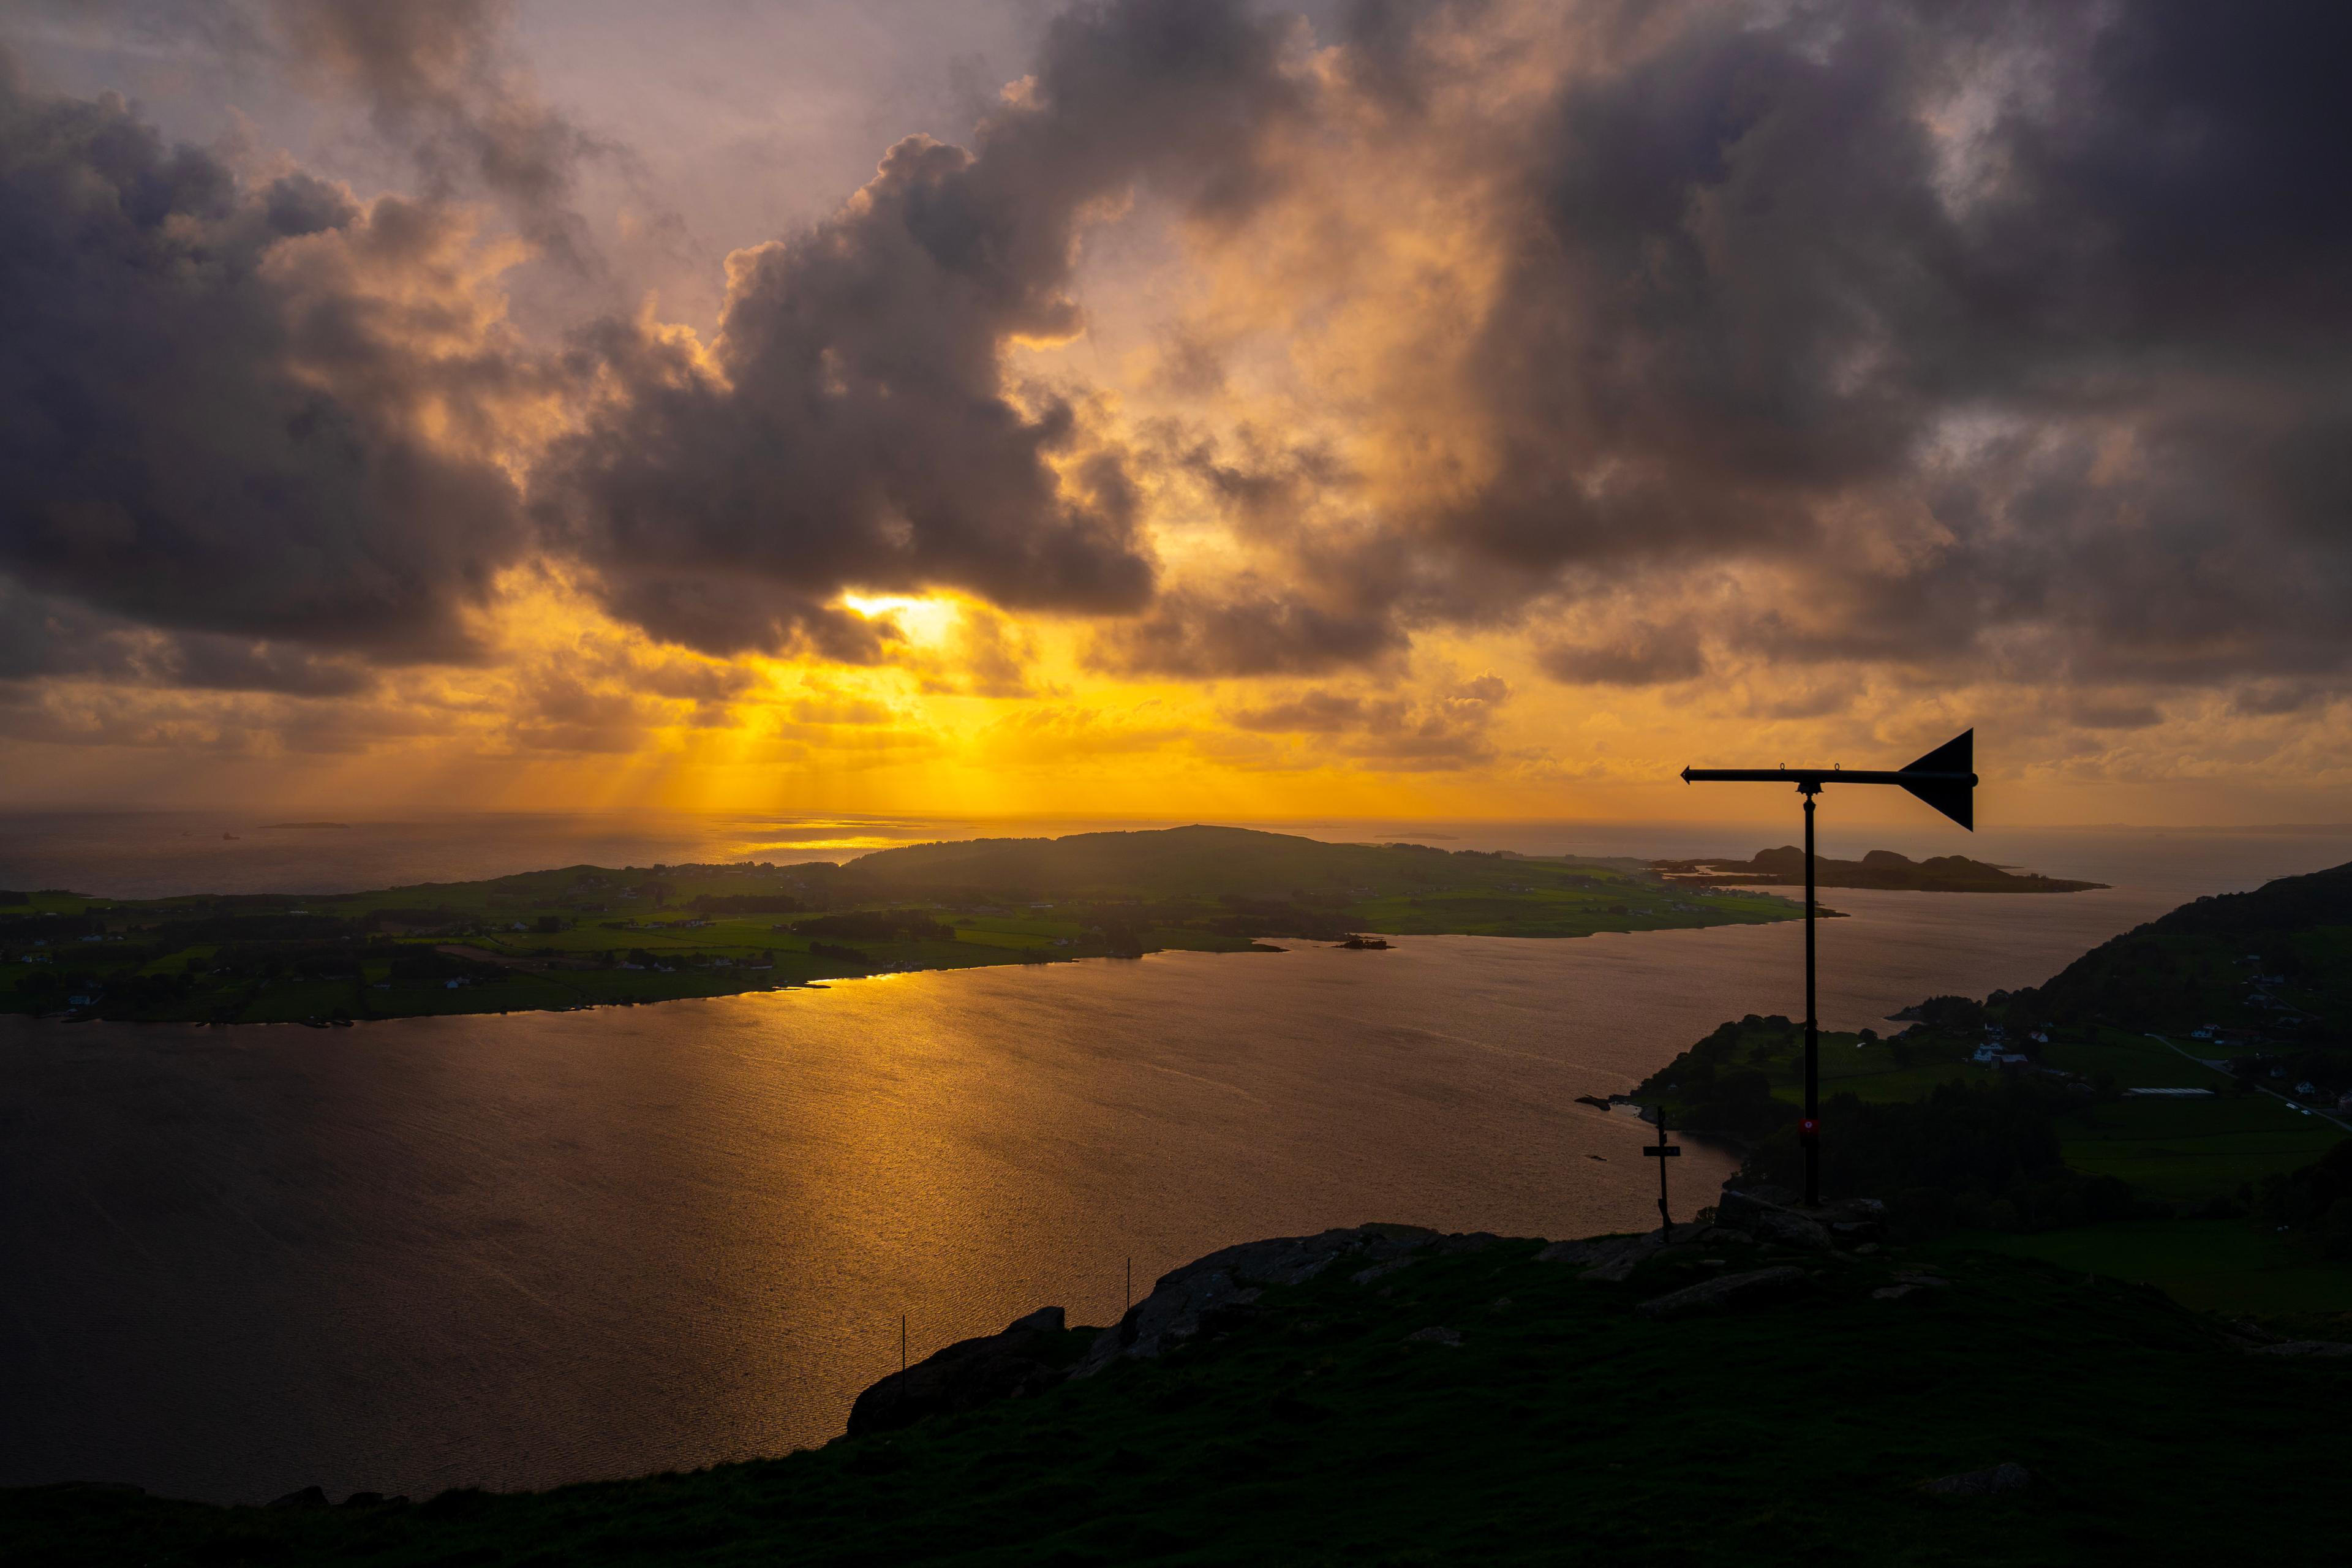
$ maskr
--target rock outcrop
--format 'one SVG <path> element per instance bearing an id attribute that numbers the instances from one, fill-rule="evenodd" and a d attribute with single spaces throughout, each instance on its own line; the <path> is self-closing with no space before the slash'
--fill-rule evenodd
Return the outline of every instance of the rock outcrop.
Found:
<path id="1" fill-rule="evenodd" d="M 1301 1283 L 1346 1260 L 1356 1273 L 1400 1260 L 1421 1247 L 1435 1242 L 1441 1249 L 1474 1250 L 1496 1239 L 1486 1234 L 1444 1237 L 1414 1226 L 1371 1225 L 1305 1237 L 1269 1239 L 1221 1249 L 1160 1277 L 1150 1295 L 1098 1336 L 1074 1374 L 1088 1378 L 1122 1360 L 1155 1358 L 1226 1321 L 1238 1321 L 1266 1287 Z"/>
<path id="2" fill-rule="evenodd" d="M 855 1402 L 846 1426 L 850 1436 L 897 1429 L 933 1415 L 962 1411 L 999 1400 L 1031 1395 L 1066 1379 L 1074 1358 L 1062 1307 L 1046 1307 L 1015 1321 L 1000 1333 L 960 1342 L 867 1388 Z"/>
<path id="3" fill-rule="evenodd" d="M 1798 1249 L 1821 1251 L 1881 1240 L 1885 1233 L 1885 1204 L 1874 1199 L 1848 1199 L 1808 1209 L 1772 1189 L 1725 1189 L 1721 1194 L 1716 1208 L 1716 1223 L 1720 1226 L 1742 1232 L 1759 1241 Z"/>
<path id="4" fill-rule="evenodd" d="M 1580 1268 L 1580 1279 L 1611 1283 L 1624 1281 L 1637 1267 L 1671 1247 L 1706 1250 L 1754 1249 L 1758 1239 L 1747 1233 L 1720 1226 L 1684 1224 L 1669 1233 L 1663 1229 L 1640 1235 L 1554 1243 L 1536 1254 L 1538 1261 L 1561 1263 Z"/>
<path id="5" fill-rule="evenodd" d="M 1001 1333 L 959 1342 L 867 1388 L 855 1402 L 847 1427 L 852 1436 L 899 1428 L 929 1416 L 1037 1394 L 1070 1378 L 1090 1378 L 1122 1362 L 1156 1359 L 1181 1346 L 1244 1323 L 1267 1289 L 1302 1284 L 1337 1267 L 1358 1287 L 1386 1294 L 1389 1279 L 1423 1258 L 1479 1252 L 1501 1239 L 1490 1233 L 1444 1235 L 1415 1226 L 1370 1225 L 1227 1247 L 1168 1273 L 1113 1326 L 1096 1332 L 1081 1352 L 1060 1308 L 1047 1308 L 1017 1321 Z M 1877 1234 L 1877 1205 L 1859 1203 L 1816 1210 L 1797 1210 L 1772 1194 L 1727 1193 L 1716 1221 L 1638 1235 L 1550 1244 L 1537 1258 L 1575 1267 L 1583 1279 L 1620 1283 L 1654 1258 L 1696 1259 L 1716 1266 L 1739 1253 L 1754 1259 L 1774 1248 L 1828 1252 L 1839 1243 Z M 1641 1304 L 1643 1316 L 1665 1318 L 1744 1307 L 1801 1283 L 1805 1270 L 1784 1265 L 1728 1273 Z M 1439 1325 L 1409 1335 L 1407 1342 L 1456 1345 L 1459 1331 Z"/>

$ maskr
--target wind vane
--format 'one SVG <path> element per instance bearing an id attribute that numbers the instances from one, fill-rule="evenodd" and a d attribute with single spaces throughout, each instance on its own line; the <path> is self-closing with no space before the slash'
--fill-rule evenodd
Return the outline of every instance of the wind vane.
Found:
<path id="1" fill-rule="evenodd" d="M 1973 731 L 1972 728 L 1897 771 L 1845 771 L 1842 769 L 1700 770 L 1686 767 L 1680 775 L 1685 782 L 1792 782 L 1804 799 L 1805 931 L 1804 1110 L 1799 1131 L 1805 1160 L 1805 1205 L 1811 1208 L 1820 1203 L 1819 1178 L 1818 1035 L 1815 968 L 1815 798 L 1826 784 L 1892 784 L 1902 788 L 1965 828 L 1973 832 L 1973 789 L 1979 781 L 1973 770 Z"/>

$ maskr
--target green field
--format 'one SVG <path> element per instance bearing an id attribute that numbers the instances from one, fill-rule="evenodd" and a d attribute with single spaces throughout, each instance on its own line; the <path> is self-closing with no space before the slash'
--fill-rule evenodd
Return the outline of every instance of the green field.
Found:
<path id="1" fill-rule="evenodd" d="M 1983 1249 L 2156 1287 L 2190 1310 L 2257 1319 L 2290 1333 L 2340 1340 L 2352 1338 L 2352 1263 L 2316 1260 L 2276 1231 L 2236 1219 L 2164 1219 L 2075 1227 L 2032 1234 L 1968 1232 L 1940 1239 L 1924 1250 L 1936 1257 Z"/>
<path id="2" fill-rule="evenodd" d="M 1508 1240 L 1466 1255 L 1432 1256 L 1362 1286 L 1339 1270 L 1266 1297 L 1203 1343 L 1039 1395 L 776 1459 L 528 1495 L 449 1494 L 415 1505 L 224 1510 L 80 1488 L 0 1493 L 0 1563 L 766 1564 L 1478 1563 L 2017 1565 L 2336 1561 L 2343 1539 L 2337 1477 L 2352 1460 L 2352 1362 L 2253 1356 L 2156 1292 L 2042 1262 L 1964 1247 L 1843 1260 L 1814 1255 L 1798 1295 L 1741 1314 L 1658 1322 L 1634 1316 L 1634 1302 L 1714 1273 L 1701 1256 L 1659 1261 L 1621 1286 L 1591 1284 Z M 1923 1480 L 2010 1462 L 2027 1467 L 2037 1484 L 2021 1495 L 1959 1500 L 1921 1494 Z M 1951 1283 L 1897 1300 L 1873 1299 L 1897 1271 L 1928 1261 Z M 1433 1325 L 1456 1331 L 1458 1345 L 1410 1341 Z"/>

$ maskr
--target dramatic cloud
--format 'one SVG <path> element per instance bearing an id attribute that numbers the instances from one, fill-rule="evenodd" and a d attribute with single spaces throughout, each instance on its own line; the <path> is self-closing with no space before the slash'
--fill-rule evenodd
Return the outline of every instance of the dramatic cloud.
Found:
<path id="1" fill-rule="evenodd" d="M 469 645 L 463 615 L 523 543 L 513 484 L 495 458 L 510 403 L 531 390 L 506 353 L 463 224 L 449 213 L 386 197 L 363 209 L 340 191 L 297 174 L 250 188 L 201 151 L 169 147 L 120 106 L 34 97 L 0 61 L 0 567 L 34 592 L 161 629 L 350 650 L 393 660 L 463 656 Z M 184 658 L 217 668 L 221 658 L 192 643 Z"/>
<path id="2" fill-rule="evenodd" d="M 1724 639 L 1761 656 L 2189 681 L 2344 667 L 2347 647 L 2347 306 L 2341 288 L 2352 209 L 2317 196 L 2352 120 L 2328 68 L 2352 26 L 2340 8 L 2292 5 L 2251 23 L 2191 3 L 2084 9 L 2028 6 L 1575 7 L 1543 37 L 1557 83 L 1532 94 L 1488 54 L 1515 15 L 1504 7 L 1370 7 L 1339 62 L 1366 173 L 1408 212 L 1413 179 L 1480 188 L 1475 323 L 1458 342 L 1405 332 L 1368 393 L 1360 353 L 1335 356 L 1370 416 L 1358 438 L 1413 454 L 1366 498 L 1360 571 L 1323 560 L 1297 573 L 1321 595 L 1316 614 L 1265 615 L 1256 581 L 1156 612 L 1177 619 L 1118 645 L 1129 660 L 1181 671 L 1312 668 L 1328 661 L 1335 622 L 1367 653 L 1417 627 L 1479 621 L 1684 566 L 1735 563 L 1777 574 L 1775 603 L 1721 621 Z M 1552 668 L 1571 680 L 1683 679 L 1699 667 L 1687 629 L 1604 647 L 1554 649 Z M 1239 236 L 1231 266 L 1255 267 L 1265 230 Z M 1381 161 L 1409 137 L 1417 161 Z"/>
<path id="3" fill-rule="evenodd" d="M 640 217 L 593 209 L 641 165 L 547 96 L 499 0 L 106 0 L 152 38 L 265 60 L 323 122 L 391 194 L 322 179 L 241 131 L 209 151 L 171 144 L 122 100 L 0 86 L 0 693 L 20 736 L 259 736 L 321 751 L 415 722 L 528 753 L 643 752 L 867 767 L 952 754 L 1035 774 L 1156 754 L 1160 765 L 1561 777 L 1651 771 L 1677 714 L 1909 744 L 1958 700 L 2001 707 L 2043 754 L 2138 773 L 2185 723 L 2242 765 L 2339 766 L 2319 740 L 2352 684 L 2352 209 L 2332 192 L 2352 131 L 2352 12 L 2286 0 L 2255 18 L 2198 0 L 1950 5 L 1922 0 L 1370 0 L 1302 19 L 1274 0 L 1089 0 L 1020 29 L 1036 52 L 974 121 L 911 124 L 830 215 L 729 256 L 717 318 L 685 321 L 653 291 L 631 313 L 591 244 Z M 597 121 L 634 145 L 656 123 L 600 102 Z"/>
<path id="4" fill-rule="evenodd" d="M 1491 674 L 1441 687 L 1419 700 L 1393 696 L 1353 694 L 1316 687 L 1263 707 L 1234 711 L 1225 716 L 1235 728 L 1247 731 L 1315 738 L 1303 755 L 1283 758 L 1285 765 L 1328 765 L 1332 754 L 1398 773 L 1453 771 L 1493 761 L 1497 752 L 1488 731 L 1513 691 L 1506 680 Z"/>
<path id="5" fill-rule="evenodd" d="M 1013 385 L 1005 361 L 1014 342 L 1067 339 L 1084 321 L 1070 289 L 1081 216 L 1141 183 L 1212 222 L 1246 211 L 1265 187 L 1258 153 L 1266 123 L 1295 99 L 1280 58 L 1281 31 L 1229 4 L 1150 0 L 1073 11 L 1052 26 L 1039 64 L 966 149 L 916 136 L 891 148 L 873 182 L 814 231 L 732 256 L 721 332 L 707 352 L 687 332 L 611 322 L 589 336 L 604 380 L 597 413 L 539 477 L 539 508 L 563 543 L 603 574 L 609 609 L 658 635 L 716 653 L 808 646 L 842 658 L 873 658 L 870 629 L 828 606 L 838 593 L 960 589 L 1008 607 L 1115 615 L 1143 605 L 1154 582 L 1133 486 L 1117 447 L 1087 429 L 1077 408 L 1048 387 Z"/>
<path id="6" fill-rule="evenodd" d="M 1633 625 L 1606 641 L 1554 644 L 1539 650 L 1538 664 L 1554 678 L 1568 683 L 1641 686 L 1691 679 L 1704 672 L 1707 665 L 1695 627 L 1686 624 L 1663 626 L 1644 622 Z"/>

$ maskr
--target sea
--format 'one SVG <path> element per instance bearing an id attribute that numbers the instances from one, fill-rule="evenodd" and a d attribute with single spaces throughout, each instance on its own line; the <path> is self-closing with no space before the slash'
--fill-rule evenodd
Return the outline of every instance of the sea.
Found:
<path id="1" fill-rule="evenodd" d="M 1660 1162 L 1641 1157 L 1647 1125 L 1577 1101 L 1622 1092 L 1727 1017 L 1801 1011 L 1801 923 L 1553 940 L 1423 936 L 1373 952 L 1289 942 L 1274 953 L 1193 954 L 878 977 L 805 990 L 585 1012 L 398 1020 L 333 1029 L 0 1022 L 0 1486 L 104 1480 L 205 1500 L 260 1502 L 309 1485 L 424 1497 L 450 1487 L 531 1488 L 778 1455 L 836 1437 L 858 1389 L 914 1358 L 1053 1303 L 1077 1323 L 1109 1323 L 1163 1271 L 1230 1243 L 1376 1220 L 1559 1237 L 1654 1225 Z M 1105 826 L 851 818 L 458 816 L 331 824 L 229 815 L 59 813 L 0 816 L 0 883 L 133 897 L 200 890 L 326 892 L 567 865 L 836 858 L 896 843 Z M 1923 997 L 2036 984 L 2097 943 L 2187 900 L 2352 860 L 2352 827 L 2202 833 L 2119 829 L 1824 837 L 1823 852 L 1962 853 L 2112 886 L 2073 895 L 1943 895 L 1829 889 L 1820 938 L 1823 1024 L 1858 1028 Z M 1738 824 L 1279 824 L 1317 837 L 1612 856 L 1744 856 L 1777 839 Z M 1686 1218 L 1735 1167 L 1732 1152 L 1685 1139 L 1667 1201 Z"/>

